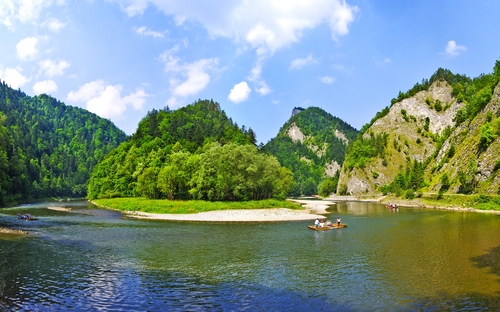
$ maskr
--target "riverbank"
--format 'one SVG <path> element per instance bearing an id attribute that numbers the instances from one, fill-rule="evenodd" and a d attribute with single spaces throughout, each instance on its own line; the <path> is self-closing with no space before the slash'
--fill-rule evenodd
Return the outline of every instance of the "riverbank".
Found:
<path id="1" fill-rule="evenodd" d="M 443 194 L 438 200 L 438 194 L 428 193 L 413 199 L 406 199 L 389 195 L 385 196 L 380 196 L 378 195 L 358 197 L 354 196 L 338 196 L 334 195 L 328 198 L 329 200 L 336 201 L 352 201 L 371 202 L 385 204 L 396 204 L 401 207 L 434 209 L 455 211 L 500 214 L 500 205 L 497 204 L 498 196 L 490 195 L 480 195 L 476 194 L 472 195 L 454 194 Z"/>
<path id="2" fill-rule="evenodd" d="M 238 209 L 228 209 L 207 211 L 203 211 L 195 213 L 157 213 L 135 210 L 128 210 L 122 211 L 126 217 L 144 219 L 166 220 L 179 221 L 192 221 L 215 222 L 267 222 L 290 221 L 324 219 L 328 206 L 336 203 L 329 200 L 290 200 L 295 203 L 303 206 L 299 209 L 281 208 Z M 93 203 L 108 208 L 114 209 L 114 207 L 109 207 L 95 202 Z"/>

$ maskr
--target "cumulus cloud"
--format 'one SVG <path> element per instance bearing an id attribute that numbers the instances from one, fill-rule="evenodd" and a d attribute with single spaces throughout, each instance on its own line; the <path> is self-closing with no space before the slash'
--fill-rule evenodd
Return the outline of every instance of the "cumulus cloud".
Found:
<path id="1" fill-rule="evenodd" d="M 32 60 L 36 58 L 38 54 L 38 50 L 36 46 L 38 43 L 38 39 L 34 37 L 30 37 L 23 39 L 16 45 L 17 53 L 17 57 L 22 60 Z"/>
<path id="2" fill-rule="evenodd" d="M 150 36 L 156 38 L 164 38 L 165 36 L 165 32 L 160 32 L 154 31 L 150 29 L 145 26 L 141 26 L 143 27 L 134 27 L 134 31 L 140 35 L 143 36 Z"/>
<path id="3" fill-rule="evenodd" d="M 336 80 L 332 77 L 326 76 L 322 77 L 320 77 L 320 81 L 326 84 L 333 84 L 335 81 Z"/>
<path id="4" fill-rule="evenodd" d="M 231 101 L 235 103 L 239 103 L 246 100 L 249 96 L 251 90 L 248 85 L 247 82 L 244 81 L 237 84 L 235 84 L 233 88 L 232 88 L 228 97 Z"/>
<path id="5" fill-rule="evenodd" d="M 45 60 L 41 61 L 38 63 L 40 68 L 40 72 L 50 78 L 51 77 L 59 75 L 63 75 L 64 70 L 70 66 L 70 63 L 64 60 L 57 62 L 47 59 Z"/>
<path id="6" fill-rule="evenodd" d="M 322 24 L 326 24 L 330 27 L 332 40 L 338 40 L 339 36 L 348 34 L 350 24 L 355 20 L 358 7 L 347 4 L 345 0 L 255 0 L 251 1 L 241 0 L 230 1 L 220 0 L 214 0 L 209 2 L 202 0 L 185 1 L 165 0 L 111 0 L 118 3 L 124 12 L 131 16 L 140 15 L 151 5 L 165 14 L 173 17 L 177 24 L 181 25 L 190 21 L 202 24 L 212 38 L 223 37 L 232 39 L 238 45 L 255 49 L 257 61 L 249 78 L 250 81 L 255 81 L 259 84 L 266 84 L 253 72 L 262 70 L 262 60 L 273 55 L 277 50 L 288 46 L 299 41 L 305 31 L 312 29 Z M 260 86 L 262 93 L 269 92 L 271 89 Z"/>
<path id="7" fill-rule="evenodd" d="M 318 64 L 317 60 L 314 59 L 312 55 L 313 54 L 309 54 L 307 58 L 303 58 L 303 59 L 298 58 L 292 61 L 290 65 L 290 68 L 291 70 L 296 69 L 301 69 L 306 66 L 309 65 L 314 64 Z"/>
<path id="8" fill-rule="evenodd" d="M 54 32 L 58 32 L 67 25 L 64 23 L 54 18 L 50 18 L 42 25 L 46 26 L 49 29 Z"/>
<path id="9" fill-rule="evenodd" d="M 455 41 L 454 40 L 449 40 L 445 49 L 445 54 L 449 56 L 449 57 L 453 57 L 458 56 L 461 51 L 466 51 L 466 47 L 461 45 L 457 45 Z"/>
<path id="10" fill-rule="evenodd" d="M 137 89 L 135 93 L 132 93 L 124 97 L 121 96 L 122 89 L 122 85 L 108 85 L 101 80 L 96 80 L 85 84 L 78 89 L 79 90 L 69 92 L 67 99 L 69 101 L 86 103 L 86 109 L 104 118 L 119 119 L 129 107 L 138 110 L 142 108 L 146 100 L 149 95 L 142 89 Z"/>
<path id="11" fill-rule="evenodd" d="M 65 2 L 62 0 L 21 0 L 23 1 L 15 0 L 2 0 L 0 3 L 0 22 L 9 27 L 13 27 L 14 21 L 20 21 L 21 23 L 32 22 L 36 21 L 39 18 L 40 14 L 44 8 L 49 7 L 53 4 L 61 4 Z"/>
<path id="12" fill-rule="evenodd" d="M 33 90 L 35 94 L 44 94 L 42 93 L 48 94 L 52 94 L 50 93 L 55 92 L 59 89 L 58 88 L 57 84 L 52 80 L 44 80 L 46 81 L 41 81 L 36 83 L 33 87 Z"/>
<path id="13" fill-rule="evenodd" d="M 150 4 L 170 16 L 174 16 L 175 21 L 180 24 L 190 21 L 196 21 L 202 24 L 212 37 L 227 37 L 239 42 L 243 42 L 250 45 L 256 49 L 263 48 L 265 53 L 272 54 L 278 49 L 299 41 L 304 31 L 325 23 L 330 26 L 332 37 L 335 41 L 338 37 L 348 33 L 350 24 L 354 21 L 358 8 L 350 5 L 343 0 L 311 0 L 307 1 L 299 0 L 261 0 L 247 1 L 243 0 L 233 1 L 215 0 L 208 3 L 203 0 L 193 1 L 157 0 L 113 0 L 119 3 L 123 11 L 130 16 L 142 14 Z"/>
<path id="14" fill-rule="evenodd" d="M 218 62 L 217 58 L 202 59 L 189 63 L 184 61 L 174 54 L 179 50 L 178 45 L 160 55 L 160 59 L 165 63 L 165 72 L 171 74 L 171 77 L 169 81 L 172 96 L 168 101 L 168 105 L 173 106 L 178 106 L 179 102 L 179 98 L 184 98 L 188 96 L 194 95 L 203 90 L 210 81 L 211 77 L 209 72 L 216 69 Z"/>
<path id="15" fill-rule="evenodd" d="M 17 89 L 23 86 L 28 82 L 31 80 L 27 77 L 22 75 L 21 72 L 22 70 L 19 68 L 8 68 L 4 71 L 0 69 L 0 78 L 4 81 L 14 89 Z"/>

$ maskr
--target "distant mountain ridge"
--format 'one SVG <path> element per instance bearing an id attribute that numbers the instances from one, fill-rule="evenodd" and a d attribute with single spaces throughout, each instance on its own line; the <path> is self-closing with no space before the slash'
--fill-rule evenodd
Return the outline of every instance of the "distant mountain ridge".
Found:
<path id="1" fill-rule="evenodd" d="M 292 116 L 280 129 L 276 137 L 271 140 L 262 148 L 276 157 L 282 165 L 290 169 L 294 174 L 294 184 L 290 195 L 296 196 L 316 194 L 325 180 L 334 179 L 343 163 L 348 144 L 357 136 L 357 130 L 339 118 L 335 117 L 318 107 L 310 107 L 306 109 L 300 108 L 294 108 Z"/>

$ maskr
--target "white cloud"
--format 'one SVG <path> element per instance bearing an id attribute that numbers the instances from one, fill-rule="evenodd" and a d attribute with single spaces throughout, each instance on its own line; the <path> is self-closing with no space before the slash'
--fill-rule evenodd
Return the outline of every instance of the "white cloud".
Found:
<path id="1" fill-rule="evenodd" d="M 81 102 L 86 102 L 93 98 L 98 97 L 102 92 L 105 88 L 104 82 L 101 80 L 96 80 L 85 84 L 76 91 L 72 91 L 68 93 L 67 99 L 68 101 Z"/>
<path id="2" fill-rule="evenodd" d="M 130 106 L 136 110 L 142 109 L 147 97 L 149 96 L 143 89 L 137 89 L 136 92 L 124 97 L 121 96 L 122 86 L 120 85 L 107 85 L 101 80 L 96 80 L 85 84 L 76 91 L 72 91 L 68 94 L 67 99 L 68 101 L 81 102 L 86 102 L 86 109 L 104 118 L 119 119 Z"/>
<path id="3" fill-rule="evenodd" d="M 43 24 L 52 31 L 55 32 L 59 32 L 62 28 L 66 26 L 66 23 L 64 23 L 54 18 L 50 18 Z"/>
<path id="4" fill-rule="evenodd" d="M 298 58 L 292 61 L 290 65 L 290 68 L 291 70 L 296 69 L 301 69 L 306 66 L 309 65 L 314 64 L 318 64 L 318 61 L 313 58 L 312 54 L 309 54 L 307 58 L 303 58 L 303 59 Z"/>
<path id="5" fill-rule="evenodd" d="M 327 76 L 323 76 L 325 77 L 320 77 L 320 81 L 326 84 L 333 84 L 335 82 L 335 78 Z"/>
<path id="6" fill-rule="evenodd" d="M 160 59 L 165 63 L 165 72 L 170 73 L 171 77 L 169 82 L 173 97 L 169 99 L 168 105 L 177 106 L 179 97 L 184 98 L 188 96 L 194 95 L 203 90 L 210 81 L 211 78 L 208 72 L 216 69 L 219 60 L 215 58 L 203 59 L 189 63 L 183 62 L 179 57 L 174 55 L 179 49 L 178 45 L 160 55 Z"/>
<path id="7" fill-rule="evenodd" d="M 32 60 L 36 58 L 38 54 L 38 50 L 36 46 L 38 43 L 38 39 L 34 37 L 30 37 L 23 39 L 16 45 L 17 53 L 17 57 L 22 60 Z"/>
<path id="8" fill-rule="evenodd" d="M 112 0 L 120 4 L 121 8 L 130 16 L 141 14 L 146 10 L 148 6 L 152 5 L 169 16 L 173 15 L 174 19 L 179 25 L 190 21 L 195 21 L 201 23 L 212 37 L 225 37 L 233 39 L 236 43 L 246 43 L 262 53 L 271 55 L 277 50 L 299 41 L 305 30 L 314 28 L 325 23 L 330 26 L 332 38 L 336 41 L 338 37 L 348 33 L 350 24 L 354 21 L 358 8 L 350 5 L 343 0 L 255 0 L 251 1 L 241 0 L 234 1 L 216 0 L 208 2 L 204 0 L 190 1 L 160 0 Z"/>
<path id="9" fill-rule="evenodd" d="M 235 84 L 233 88 L 232 88 L 228 97 L 231 101 L 235 103 L 239 103 L 246 100 L 249 96 L 251 90 L 248 85 L 247 82 L 244 81 L 237 84 Z"/>
<path id="10" fill-rule="evenodd" d="M 45 60 L 41 61 L 38 63 L 40 68 L 40 71 L 45 75 L 50 78 L 51 77 L 59 75 L 63 75 L 63 71 L 70 66 L 70 63 L 64 60 L 57 62 L 47 59 Z"/>
<path id="11" fill-rule="evenodd" d="M 58 89 L 58 87 L 56 83 L 52 80 L 44 80 L 46 81 L 41 81 L 36 83 L 33 87 L 33 90 L 35 94 L 43 94 L 43 93 L 47 94 L 51 94 L 52 92 L 56 92 Z"/>
<path id="12" fill-rule="evenodd" d="M 0 0 L 0 22 L 9 27 L 13 27 L 14 21 L 19 21 L 22 23 L 30 22 L 34 22 L 38 19 L 40 14 L 44 8 L 49 7 L 54 3 L 60 5 L 65 2 L 62 0 Z"/>
<path id="13" fill-rule="evenodd" d="M 259 81 L 258 86 L 258 88 L 256 88 L 256 92 L 260 94 L 261 95 L 265 95 L 269 94 L 272 90 L 264 81 Z"/>
<path id="14" fill-rule="evenodd" d="M 380 68 L 381 67 L 392 62 L 389 58 L 386 58 L 382 60 L 377 60 L 375 61 L 377 66 L 378 67 Z"/>
<path id="15" fill-rule="evenodd" d="M 142 36 L 150 36 L 156 38 L 163 38 L 165 37 L 164 33 L 166 32 L 159 32 L 149 29 L 145 26 L 141 26 L 143 27 L 134 27 L 134 31 Z"/>
<path id="16" fill-rule="evenodd" d="M 305 31 L 312 29 L 322 24 L 326 24 L 330 27 L 332 39 L 336 41 L 338 37 L 348 34 L 350 25 L 355 19 L 358 8 L 347 4 L 345 0 L 243 0 L 228 1 L 224 0 L 214 0 L 210 1 L 202 0 L 183 1 L 169 0 L 110 0 L 118 3 L 124 12 L 129 16 L 140 15 L 151 5 L 168 16 L 172 16 L 178 26 L 192 21 L 201 24 L 212 38 L 221 37 L 232 39 L 242 50 L 251 47 L 256 51 L 256 62 L 247 80 L 257 84 L 256 92 L 262 95 L 267 94 L 272 91 L 261 77 L 263 61 L 271 56 L 278 50 L 289 46 L 294 43 L 299 42 Z M 198 76 L 200 86 L 207 82 L 208 75 Z M 170 81 L 174 87 L 178 82 L 176 78 Z M 171 103 L 176 103 L 176 99 L 170 99 Z"/>
<path id="17" fill-rule="evenodd" d="M 445 49 L 445 54 L 451 57 L 458 56 L 461 51 L 466 51 L 466 47 L 461 45 L 457 45 L 455 41 L 454 40 L 449 40 Z"/>
<path id="18" fill-rule="evenodd" d="M 0 69 L 0 78 L 4 81 L 14 89 L 17 89 L 21 87 L 27 83 L 31 79 L 21 74 L 21 69 L 19 68 L 8 68 L 4 71 Z"/>

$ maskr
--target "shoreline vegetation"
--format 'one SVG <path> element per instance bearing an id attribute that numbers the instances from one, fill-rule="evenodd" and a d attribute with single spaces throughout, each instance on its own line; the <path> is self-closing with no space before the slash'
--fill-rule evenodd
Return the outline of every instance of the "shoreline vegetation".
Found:
<path id="1" fill-rule="evenodd" d="M 178 201 L 160 200 L 151 200 L 143 198 L 125 198 L 99 199 L 91 202 L 98 206 L 123 212 L 127 217 L 145 219 L 184 221 L 231 222 L 251 222 L 309 220 L 313 220 L 317 218 L 325 218 L 324 214 L 328 213 L 326 209 L 331 205 L 335 205 L 337 202 L 358 201 L 386 204 L 390 203 L 399 205 L 400 207 L 437 209 L 458 211 L 500 214 L 500 205 L 496 203 L 500 196 L 486 195 L 465 195 L 455 194 L 441 195 L 428 193 L 413 199 L 406 199 L 389 195 L 351 196 L 338 196 L 334 195 L 321 199 L 291 199 L 284 201 L 272 200 L 237 202 Z"/>

